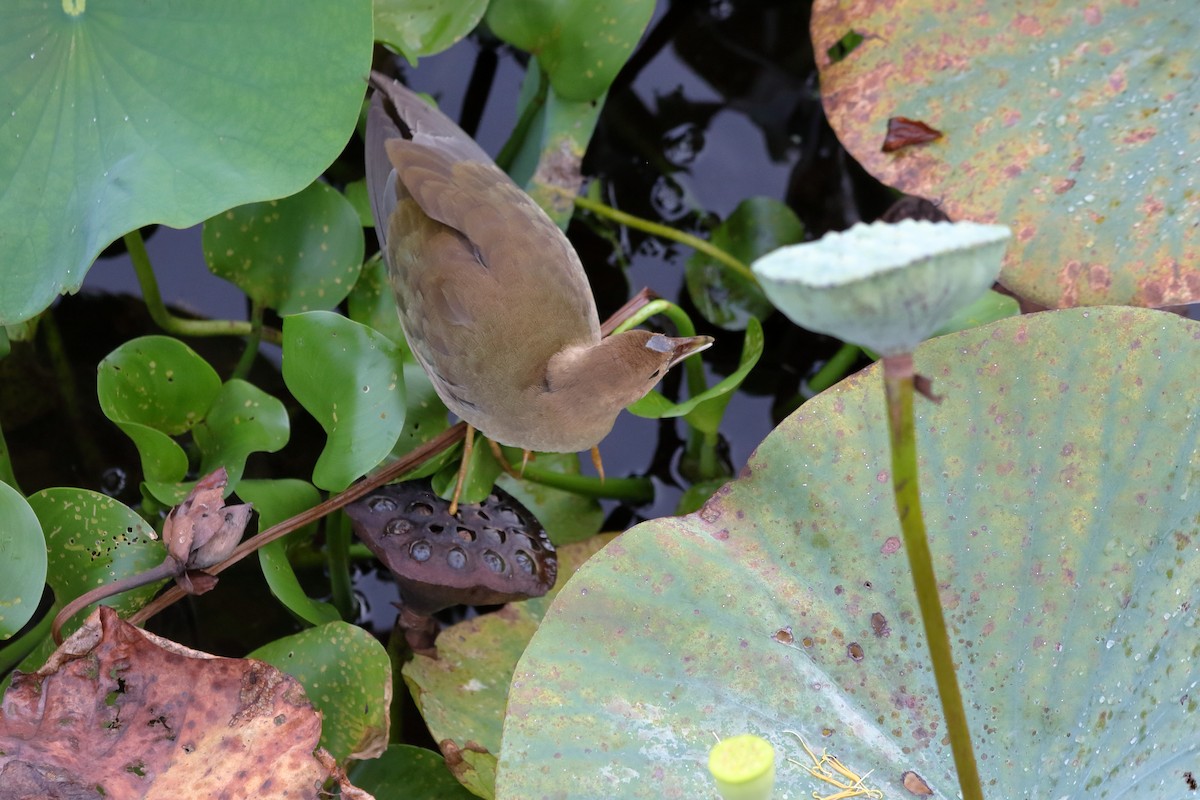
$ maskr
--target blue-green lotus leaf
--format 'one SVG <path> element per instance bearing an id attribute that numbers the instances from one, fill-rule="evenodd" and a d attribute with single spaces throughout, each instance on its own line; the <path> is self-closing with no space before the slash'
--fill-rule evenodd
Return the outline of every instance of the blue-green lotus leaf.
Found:
<path id="1" fill-rule="evenodd" d="M 1196 665 L 1200 655 L 1200 357 L 1200 323 L 1161 312 L 1114 307 L 1017 317 L 928 341 L 915 352 L 916 368 L 932 378 L 943 403 L 918 402 L 916 425 L 924 507 L 934 563 L 986 796 L 1000 798 L 1184 798 L 1200 740 Z M 716 738 L 752 732 L 769 740 L 780 754 L 775 797 L 828 797 L 838 789 L 814 777 L 799 737 L 839 761 L 888 798 L 907 798 L 919 775 L 936 798 L 957 798 L 958 788 L 892 495 L 881 369 L 872 366 L 809 401 L 766 438 L 741 473 L 692 516 L 653 520 L 628 531 L 583 566 L 559 593 L 513 674 L 500 756 L 497 798 L 549 797 L 569 786 L 571 796 L 641 798 L 714 796 L 704 761 Z"/>

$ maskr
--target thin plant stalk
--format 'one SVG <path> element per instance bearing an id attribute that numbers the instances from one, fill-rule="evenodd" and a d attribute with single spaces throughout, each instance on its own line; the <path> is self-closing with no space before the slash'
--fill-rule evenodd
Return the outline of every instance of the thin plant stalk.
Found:
<path id="1" fill-rule="evenodd" d="M 941 605 L 921 507 L 913 408 L 914 374 L 912 353 L 883 358 L 883 373 L 887 403 L 892 463 L 892 481 L 897 510 L 918 602 L 963 800 L 984 800 L 964 707 L 954 668 L 950 642 Z"/>

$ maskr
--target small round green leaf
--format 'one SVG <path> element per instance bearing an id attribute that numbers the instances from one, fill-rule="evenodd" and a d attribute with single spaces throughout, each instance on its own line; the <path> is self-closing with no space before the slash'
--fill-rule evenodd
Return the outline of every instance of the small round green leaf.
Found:
<path id="1" fill-rule="evenodd" d="M 22 495 L 7 484 L 0 482 L 0 577 L 0 586 L 4 587 L 0 594 L 0 639 L 10 638 L 29 621 L 39 606 L 47 570 L 47 557 L 46 542 L 38 519 Z"/>
<path id="2" fill-rule="evenodd" d="M 916 367 L 945 399 L 916 406 L 924 514 L 980 771 L 989 797 L 1185 798 L 1184 772 L 1200 739 L 1196 678 L 1200 544 L 1200 323 L 1144 309 L 1104 308 L 1019 316 L 924 343 L 915 353 Z M 561 590 L 516 668 L 508 698 L 496 797 L 544 797 L 569 784 L 574 795 L 661 798 L 665 787 L 688 797 L 712 796 L 703 760 L 716 734 L 754 733 L 772 742 L 778 754 L 777 796 L 833 795 L 833 787 L 814 779 L 796 732 L 890 798 L 910 797 L 919 777 L 934 798 L 956 798 L 958 789 L 891 488 L 886 413 L 879 367 L 871 367 L 809 401 L 766 438 L 742 472 L 696 514 L 641 523 L 586 563 Z"/>
<path id="3" fill-rule="evenodd" d="M 289 434 L 289 421 L 285 407 L 280 401 L 251 384 L 239 379 L 232 379 L 222 386 L 203 420 L 194 430 L 194 438 L 202 453 L 201 474 L 207 474 L 223 465 L 228 473 L 228 485 L 232 488 L 236 487 L 241 477 L 247 457 L 254 452 L 275 452 L 286 444 Z"/>
<path id="4" fill-rule="evenodd" d="M 313 481 L 319 488 L 338 492 L 379 463 L 388 454 L 405 426 L 405 394 L 401 374 L 401 349 L 374 330 L 331 312 L 318 311 L 285 317 L 282 374 L 290 391 L 325 430 L 328 439 L 314 469 Z"/>
<path id="5" fill-rule="evenodd" d="M 341 622 L 332 622 L 275 641 L 252 652 L 246 657 L 262 660 L 295 677 L 304 687 L 309 699 L 322 714 L 323 720 L 320 744 L 338 760 L 372 758 L 383 752 L 387 743 L 392 680 L 391 666 L 386 650 L 363 628 Z"/>
<path id="6" fill-rule="evenodd" d="M 473 30 L 482 18 L 488 4 L 487 0 L 459 0 L 453 3 L 432 3 L 427 0 L 377 0 L 374 4 L 375 39 L 397 49 L 414 67 L 422 56 L 433 55 L 446 50 Z"/>
<path id="7" fill-rule="evenodd" d="M 586 4 L 574 0 L 492 0 L 487 12 L 487 24 L 496 35 L 513 45 L 536 55 L 546 71 L 557 94 L 568 101 L 592 101 L 604 94 L 638 42 L 654 10 L 654 0 L 595 0 Z"/>
<path id="8" fill-rule="evenodd" d="M 685 274 L 689 296 L 700 312 L 709 322 L 728 330 L 743 330 L 749 315 L 764 320 L 774 309 L 757 282 L 735 272 L 707 254 L 697 251 L 686 261 Z M 710 242 L 746 264 L 776 248 L 802 241 L 804 237 L 804 226 L 794 212 L 786 205 L 772 198 L 756 197 L 742 201 L 730 216 L 713 230 L 709 238 Z"/>
<path id="9" fill-rule="evenodd" d="M 40 522 L 45 535 L 48 557 L 47 579 L 60 605 L 97 587 L 158 566 L 168 555 L 153 530 L 140 515 L 113 498 L 88 490 L 72 488 L 50 488 L 29 496 L 29 504 Z M 141 608 L 152 598 L 161 585 L 162 581 L 104 599 L 103 603 L 127 615 Z M 83 621 L 94 605 L 75 616 L 64 628 L 64 635 L 70 635 Z"/>
<path id="10" fill-rule="evenodd" d="M 282 315 L 333 308 L 347 296 L 358 277 L 364 253 L 363 229 L 357 211 L 344 195 L 319 180 L 291 197 L 245 205 L 224 212 L 205 223 L 202 237 L 205 257 L 211 272 L 232 282 L 259 304 L 274 309 Z"/>
<path id="11" fill-rule="evenodd" d="M 204 417 L 221 388 L 220 378 L 208 363 L 180 340 L 165 336 L 143 336 L 125 343 L 105 357 L 98 367 L 97 391 L 101 408 L 109 419 L 119 423 L 137 423 L 173 437 L 189 431 Z"/>
<path id="12" fill-rule="evenodd" d="M 75 291 L 100 250 L 126 232 L 154 222 L 184 229 L 237 204 L 292 194 L 310 183 L 343 149 L 357 122 L 372 51 L 371 2 L 347 0 L 332 13 L 325 0 L 295 0 L 285 10 L 237 0 L 213 0 L 184 6 L 125 0 L 54 2 L 8 0 L 0 5 L 0 62 L 6 66 L 0 92 L 0 260 L 0 325 L 31 318 L 63 291 Z"/>

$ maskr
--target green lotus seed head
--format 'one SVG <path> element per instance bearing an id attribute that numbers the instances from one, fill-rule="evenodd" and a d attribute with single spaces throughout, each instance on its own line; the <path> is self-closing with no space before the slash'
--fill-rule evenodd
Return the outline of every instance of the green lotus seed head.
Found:
<path id="1" fill-rule="evenodd" d="M 743 734 L 722 740 L 711 749 L 708 761 L 708 769 L 715 779 L 718 791 L 724 800 L 770 800 L 775 778 L 775 757 L 774 748 L 767 740 L 752 734 Z"/>
<path id="2" fill-rule="evenodd" d="M 856 224 L 845 232 L 828 234 L 818 241 L 782 247 L 756 260 L 752 267 L 770 301 L 795 323 L 812 331 L 829 334 L 887 355 L 910 352 L 955 314 L 983 294 L 998 277 L 1009 232 L 1008 227 L 967 222 L 934 222 L 906 220 L 899 223 Z"/>

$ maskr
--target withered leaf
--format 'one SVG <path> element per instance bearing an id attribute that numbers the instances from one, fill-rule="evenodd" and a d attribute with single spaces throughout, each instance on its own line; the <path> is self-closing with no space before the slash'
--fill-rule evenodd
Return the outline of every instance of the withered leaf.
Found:
<path id="1" fill-rule="evenodd" d="M 16 673 L 0 707 L 0 800 L 28 797 L 180 798 L 185 797 L 262 798 L 318 798 L 331 770 L 314 755 L 322 725 L 298 681 L 262 661 L 220 658 L 185 648 L 124 623 L 112 609 L 101 607 L 52 656 L 38 673 Z"/>
<path id="2" fill-rule="evenodd" d="M 888 121 L 887 133 L 882 148 L 883 152 L 890 153 L 912 145 L 921 144 L 933 141 L 942 137 L 943 133 L 921 121 L 911 119 L 904 117 L 890 117 Z"/>

